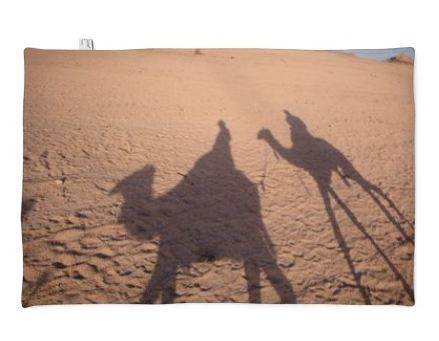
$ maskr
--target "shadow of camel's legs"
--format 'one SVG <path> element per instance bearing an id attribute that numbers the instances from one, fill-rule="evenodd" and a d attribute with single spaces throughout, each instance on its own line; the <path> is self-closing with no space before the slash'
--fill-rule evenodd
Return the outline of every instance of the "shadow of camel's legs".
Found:
<path id="1" fill-rule="evenodd" d="M 328 191 L 334 198 L 337 203 L 345 212 L 350 219 L 357 227 L 368 240 L 369 240 L 376 250 L 379 253 L 398 279 L 402 284 L 405 291 L 410 297 L 413 302 L 414 300 L 414 294 L 413 290 L 395 266 L 384 252 L 378 245 L 372 237 L 366 230 L 364 226 L 360 223 L 354 214 L 342 200 L 338 196 L 332 188 L 328 187 Z"/>
<path id="2" fill-rule="evenodd" d="M 375 202 L 386 216 L 391 223 L 395 225 L 395 226 L 404 237 L 409 242 L 413 243 L 413 238 L 409 237 L 401 226 L 401 224 L 397 222 L 395 218 L 379 199 L 382 198 L 396 214 L 399 218 L 401 220 L 405 222 L 413 229 L 415 229 L 413 225 L 404 215 L 389 196 L 383 192 L 381 188 L 371 183 L 360 175 L 357 175 L 350 178 L 358 183 L 366 193 L 368 193 Z M 374 195 L 375 192 L 377 196 Z"/>
<path id="3" fill-rule="evenodd" d="M 370 196 L 374 201 L 380 208 L 387 218 L 396 228 L 408 243 L 409 242 L 414 245 L 414 242 L 412 238 L 408 236 L 404 229 L 402 227 L 391 214 L 389 211 L 383 204 L 374 194 L 374 192 L 368 189 L 364 189 Z M 388 197 L 381 193 L 377 192 L 378 195 L 388 202 L 392 202 Z M 408 224 L 412 226 L 410 223 Z"/>
<path id="4" fill-rule="evenodd" d="M 261 303 L 260 280 L 260 269 L 252 262 L 248 260 L 244 260 L 244 266 L 247 283 L 247 287 L 249 296 L 249 303 Z"/>
<path id="5" fill-rule="evenodd" d="M 407 235 L 405 231 L 389 210 L 389 209 L 385 207 L 383 203 L 380 199 L 384 200 L 394 212 L 395 212 L 399 219 L 405 222 L 413 229 L 415 229 L 413 225 L 403 214 L 397 207 L 395 203 L 390 198 L 387 194 L 385 194 L 381 188 L 371 183 L 365 179 L 360 175 L 357 175 L 350 178 L 358 183 L 364 191 L 368 194 L 381 210 L 387 218 L 397 229 L 407 242 L 414 243 L 413 238 Z"/>
<path id="6" fill-rule="evenodd" d="M 263 250 L 259 252 L 257 257 L 246 261 L 245 267 L 247 276 L 249 292 L 250 302 L 255 303 L 261 303 L 260 284 L 260 273 L 262 269 L 265 273 L 268 280 L 276 291 L 280 298 L 282 303 L 296 303 L 296 298 L 291 285 L 286 277 L 280 269 L 271 253 L 267 250 Z"/>
<path id="7" fill-rule="evenodd" d="M 275 289 L 277 293 L 281 299 L 281 303 L 296 303 L 296 298 L 293 291 L 292 287 L 288 280 L 282 272 L 279 267 L 274 261 L 272 263 L 264 266 L 263 269 L 267 276 L 267 278 Z"/>
<path id="8" fill-rule="evenodd" d="M 374 186 L 374 192 L 375 192 L 387 202 L 392 209 L 396 212 L 400 219 L 408 223 L 409 226 L 413 229 L 414 229 L 414 225 L 409 221 L 397 207 L 393 201 L 394 200 L 391 200 L 389 196 L 384 193 L 381 189 L 376 186 Z"/>
<path id="9" fill-rule="evenodd" d="M 173 303 L 174 301 L 176 291 L 176 277 L 177 267 L 175 261 L 170 261 L 166 259 L 166 255 L 159 251 L 158 255 L 158 259 L 156 264 L 151 278 L 147 286 L 141 299 L 140 303 L 150 304 L 156 302 L 161 292 L 162 295 L 162 303 Z"/>
<path id="10" fill-rule="evenodd" d="M 321 195 L 329 218 L 334 232 L 335 237 L 338 242 L 341 249 L 348 264 L 348 266 L 363 299 L 366 304 L 371 304 L 369 296 L 365 289 L 361 284 L 361 277 L 355 269 L 352 259 L 350 255 L 349 249 L 337 221 L 333 210 L 331 206 L 330 198 L 328 192 L 331 187 L 318 184 L 319 190 Z"/>

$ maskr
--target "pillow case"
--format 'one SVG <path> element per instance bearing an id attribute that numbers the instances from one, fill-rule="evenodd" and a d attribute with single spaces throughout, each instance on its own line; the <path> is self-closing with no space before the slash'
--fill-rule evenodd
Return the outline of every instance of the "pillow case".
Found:
<path id="1" fill-rule="evenodd" d="M 90 303 L 160 303 L 211 302 L 379 304 L 413 305 L 414 203 L 414 149 L 413 48 L 381 50 L 317 51 L 249 49 L 161 49 L 110 51 L 25 50 L 24 155 L 22 222 L 24 265 L 22 305 Z"/>

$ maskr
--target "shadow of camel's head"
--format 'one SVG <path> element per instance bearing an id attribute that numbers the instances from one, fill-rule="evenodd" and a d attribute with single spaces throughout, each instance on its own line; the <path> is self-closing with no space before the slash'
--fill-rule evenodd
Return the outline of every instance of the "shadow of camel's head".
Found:
<path id="1" fill-rule="evenodd" d="M 152 188 L 152 184 L 155 171 L 155 167 L 151 165 L 146 165 L 146 166 L 123 179 L 110 191 L 110 195 L 121 193 L 125 198 L 132 197 L 136 197 L 140 195 L 151 194 Z"/>
<path id="2" fill-rule="evenodd" d="M 129 235 L 134 238 L 143 240 L 153 238 L 161 232 L 158 224 L 152 211 L 153 193 L 152 184 L 153 184 L 155 169 L 151 164 L 146 166 L 123 179 L 110 191 L 110 196 L 119 193 L 123 196 L 123 203 L 120 214 L 118 218 L 118 222 L 123 223 Z"/>

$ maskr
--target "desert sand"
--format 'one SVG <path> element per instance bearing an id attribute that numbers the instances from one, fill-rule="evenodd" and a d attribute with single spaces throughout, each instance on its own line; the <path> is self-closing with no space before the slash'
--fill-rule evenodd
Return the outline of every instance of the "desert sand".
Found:
<path id="1" fill-rule="evenodd" d="M 24 255 L 23 305 L 67 303 L 250 302 L 274 303 L 413 304 L 414 206 L 414 139 L 413 63 L 375 61 L 335 52 L 228 49 L 100 51 L 49 51 L 25 49 L 24 156 L 22 231 Z"/>

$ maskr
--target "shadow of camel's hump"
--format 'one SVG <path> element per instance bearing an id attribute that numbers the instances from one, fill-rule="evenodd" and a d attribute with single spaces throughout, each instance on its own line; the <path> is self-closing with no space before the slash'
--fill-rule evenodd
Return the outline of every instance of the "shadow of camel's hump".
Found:
<path id="1" fill-rule="evenodd" d="M 258 188 L 243 173 L 235 168 L 230 148 L 230 134 L 224 123 L 220 123 L 220 131 L 217 136 L 213 148 L 196 162 L 193 167 L 174 188 L 162 195 L 154 197 L 152 191 L 154 172 L 154 166 L 147 166 L 124 179 L 116 187 L 114 191 L 122 193 L 124 200 L 119 220 L 125 225 L 131 235 L 140 240 L 159 236 L 159 259 L 151 281 L 165 281 L 166 273 L 172 272 L 175 277 L 176 266 L 189 267 L 192 263 L 210 261 L 226 258 L 243 262 L 247 270 L 251 267 L 266 271 L 269 280 L 277 285 L 281 282 L 287 291 L 291 291 L 290 295 L 280 295 L 283 301 L 293 301 L 292 290 L 276 264 L 272 245 L 262 220 Z M 171 279 L 171 286 L 175 286 L 175 278 Z M 164 283 L 156 283 L 151 290 Z"/>
<path id="2" fill-rule="evenodd" d="M 222 258 L 229 258 L 239 260 L 255 256 L 259 253 L 271 250 L 271 244 L 264 232 L 257 189 L 240 171 L 234 171 L 207 177 L 201 172 L 193 171 L 188 173 L 182 182 L 170 192 L 154 201 L 155 211 L 160 210 L 163 220 L 159 225 L 164 229 L 161 235 L 162 243 L 182 246 L 174 248 L 174 255 L 179 263 L 185 266 L 192 262 Z"/>

